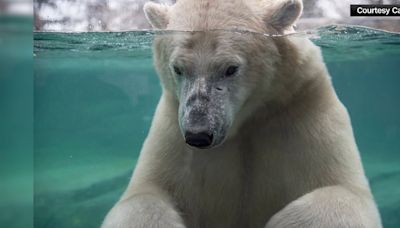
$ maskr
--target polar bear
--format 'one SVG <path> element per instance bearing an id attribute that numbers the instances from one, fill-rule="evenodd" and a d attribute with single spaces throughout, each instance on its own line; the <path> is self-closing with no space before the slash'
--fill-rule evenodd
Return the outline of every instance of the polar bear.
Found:
<path id="1" fill-rule="evenodd" d="M 147 18 L 153 27 L 160 30 L 191 31 L 167 34 L 161 33 L 154 41 L 154 55 L 155 66 L 160 77 L 163 91 L 147 138 L 144 143 L 135 171 L 127 189 L 119 201 L 106 216 L 103 228 L 153 227 L 180 228 L 242 228 L 355 227 L 372 228 L 381 227 L 380 217 L 363 170 L 348 114 L 336 95 L 318 47 L 304 37 L 285 35 L 294 31 L 293 26 L 303 10 L 301 0 L 178 0 L 172 7 L 149 2 L 144 7 Z M 278 36 L 270 36 L 261 34 L 274 34 Z"/>

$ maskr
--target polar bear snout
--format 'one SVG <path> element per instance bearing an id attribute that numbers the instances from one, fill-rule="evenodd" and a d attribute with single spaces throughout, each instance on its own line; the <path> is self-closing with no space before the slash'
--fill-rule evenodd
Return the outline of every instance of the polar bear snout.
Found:
<path id="1" fill-rule="evenodd" d="M 189 110 L 185 116 L 185 122 L 184 126 L 182 130 L 186 143 L 191 146 L 203 149 L 208 148 L 213 144 L 214 135 L 212 129 L 210 125 L 210 117 L 207 111 L 203 110 L 197 110 L 200 109 L 196 106 L 192 108 L 188 108 Z"/>
<path id="2" fill-rule="evenodd" d="M 195 147 L 201 149 L 209 149 L 216 146 L 221 144 L 224 140 L 226 136 L 226 132 L 229 127 L 228 121 L 223 118 L 220 118 L 225 115 L 220 112 L 220 110 L 209 109 L 205 111 L 200 111 L 194 110 L 184 113 L 180 120 L 181 124 L 181 131 L 183 135 L 185 142 L 190 146 Z"/>
<path id="3" fill-rule="evenodd" d="M 226 87 L 223 82 L 217 82 L 212 77 L 198 76 L 180 78 L 180 91 L 177 95 L 179 98 L 179 107 L 178 116 L 180 129 L 185 142 L 190 146 L 202 149 L 209 149 L 221 144 L 226 137 L 226 133 L 230 126 L 231 120 L 230 110 L 226 109 L 231 106 L 228 90 L 222 91 L 216 89 L 216 87 Z"/>

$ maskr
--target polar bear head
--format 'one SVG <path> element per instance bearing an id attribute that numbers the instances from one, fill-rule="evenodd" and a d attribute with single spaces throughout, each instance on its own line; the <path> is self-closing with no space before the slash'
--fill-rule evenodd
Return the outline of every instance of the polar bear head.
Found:
<path id="1" fill-rule="evenodd" d="M 262 35 L 266 34 L 282 34 L 293 31 L 293 25 L 300 15 L 302 10 L 302 0 L 234 0 L 230 1 L 222 0 L 178 0 L 175 5 L 169 6 L 150 2 L 144 5 L 144 9 L 147 19 L 154 28 L 161 30 L 173 30 L 177 32 L 163 33 L 157 36 L 154 45 L 154 55 L 155 65 L 161 79 L 164 91 L 173 95 L 179 105 L 178 117 L 181 130 L 187 144 L 200 148 L 210 148 L 220 144 L 229 137 L 234 136 L 242 124 L 256 109 L 277 96 L 279 88 L 283 90 L 285 79 L 280 79 L 279 71 L 286 66 L 282 63 L 285 53 L 291 48 L 285 44 L 285 39 L 279 39 Z"/>

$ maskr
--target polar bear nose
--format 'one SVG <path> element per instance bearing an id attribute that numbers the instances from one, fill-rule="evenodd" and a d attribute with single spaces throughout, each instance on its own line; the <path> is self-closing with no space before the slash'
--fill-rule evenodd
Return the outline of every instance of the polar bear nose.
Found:
<path id="1" fill-rule="evenodd" d="M 201 148 L 205 148 L 211 145 L 213 140 L 213 134 L 210 134 L 206 132 L 200 132 L 196 133 L 190 132 L 186 132 L 185 135 L 185 142 L 191 146 Z"/>

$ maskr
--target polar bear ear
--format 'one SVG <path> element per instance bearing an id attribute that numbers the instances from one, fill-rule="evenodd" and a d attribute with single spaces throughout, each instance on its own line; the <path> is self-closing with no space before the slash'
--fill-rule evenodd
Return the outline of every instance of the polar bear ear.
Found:
<path id="1" fill-rule="evenodd" d="M 144 5 L 143 9 L 145 13 L 145 15 L 148 21 L 152 26 L 153 28 L 158 29 L 164 29 L 167 27 L 169 20 L 169 6 L 163 4 L 159 4 L 152 2 L 148 2 Z"/>
<path id="2" fill-rule="evenodd" d="M 266 9 L 272 13 L 266 16 L 266 23 L 270 24 L 276 29 L 281 32 L 288 29 L 290 30 L 302 13 L 303 7 L 302 0 L 274 0 L 275 2 Z"/>

